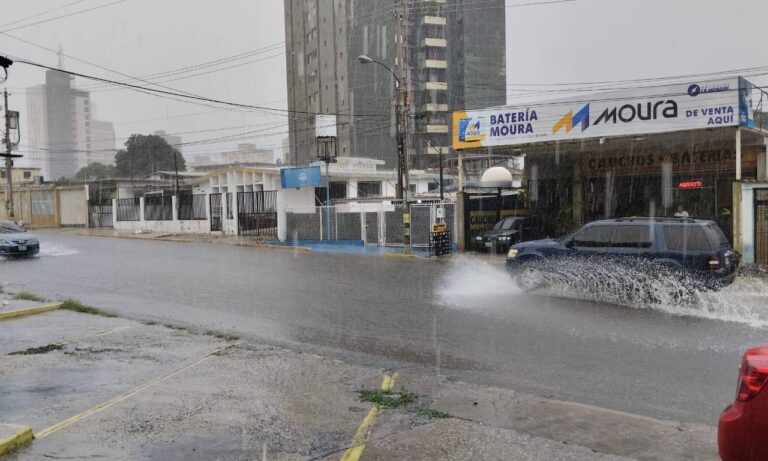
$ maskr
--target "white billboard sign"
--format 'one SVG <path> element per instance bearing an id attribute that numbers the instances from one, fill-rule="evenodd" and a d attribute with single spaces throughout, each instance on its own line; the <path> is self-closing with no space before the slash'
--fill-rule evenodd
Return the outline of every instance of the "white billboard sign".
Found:
<path id="1" fill-rule="evenodd" d="M 533 103 L 529 105 L 496 107 L 477 110 L 453 112 L 453 149 L 524 144 L 528 143 L 669 132 L 739 125 L 750 126 L 751 114 L 749 99 L 753 87 L 743 78 L 729 78 L 720 80 L 639 88 L 595 94 L 564 100 Z"/>
<path id="2" fill-rule="evenodd" d="M 315 120 L 315 137 L 337 137 L 337 123 L 335 115 L 316 115 Z"/>

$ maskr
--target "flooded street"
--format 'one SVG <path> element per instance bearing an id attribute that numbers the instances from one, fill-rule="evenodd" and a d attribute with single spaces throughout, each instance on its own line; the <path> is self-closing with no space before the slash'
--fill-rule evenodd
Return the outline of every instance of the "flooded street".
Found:
<path id="1" fill-rule="evenodd" d="M 42 253 L 34 259 L 0 262 L 0 279 L 6 287 L 31 291 L 52 298 L 74 298 L 130 318 L 160 321 L 236 333 L 246 340 L 272 342 L 310 351 L 319 351 L 353 361 L 416 370 L 478 384 L 497 386 L 649 416 L 714 425 L 719 412 L 731 400 L 740 353 L 747 347 L 766 341 L 768 310 L 763 282 L 747 279 L 718 293 L 703 294 L 701 305 L 630 306 L 552 294 L 522 292 L 498 264 L 489 259 L 460 255 L 444 261 L 402 260 L 383 257 L 306 253 L 279 250 L 240 248 L 225 245 L 128 240 L 79 236 L 64 232 L 39 232 Z"/>

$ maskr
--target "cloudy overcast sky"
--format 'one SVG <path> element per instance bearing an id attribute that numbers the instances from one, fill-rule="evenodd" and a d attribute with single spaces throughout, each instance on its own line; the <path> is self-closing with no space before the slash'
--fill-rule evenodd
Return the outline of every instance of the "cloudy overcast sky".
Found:
<path id="1" fill-rule="evenodd" d="M 53 66 L 57 66 L 57 54 L 39 48 L 62 49 L 66 54 L 130 76 L 146 76 L 243 54 L 241 59 L 183 74 L 147 78 L 177 90 L 235 102 L 286 109 L 283 5 L 283 0 L 0 0 L 0 52 Z M 759 20 L 768 16 L 768 3 L 764 0 L 578 0 L 568 3 L 515 7 L 526 0 L 507 0 L 507 76 L 509 89 L 526 91 L 510 92 L 510 100 L 542 89 L 521 84 L 610 81 L 683 75 L 768 66 Z M 120 147 L 131 133 L 150 133 L 158 129 L 181 134 L 185 143 L 241 134 L 244 139 L 184 146 L 183 151 L 190 161 L 196 154 L 216 153 L 234 148 L 240 141 L 280 150 L 287 123 L 284 116 L 185 103 L 77 79 L 76 86 L 90 91 L 97 118 L 114 122 Z M 11 108 L 25 112 L 24 88 L 44 82 L 44 71 L 20 64 L 12 66 L 6 85 L 12 94 Z M 64 57 L 64 69 L 124 81 L 124 76 Z M 84 10 L 89 11 L 30 26 L 21 26 Z M 759 84 L 768 82 L 765 76 L 750 77 Z M 234 67 L 212 73 L 204 72 L 230 66 Z M 59 7 L 44 16 L 35 15 Z"/>

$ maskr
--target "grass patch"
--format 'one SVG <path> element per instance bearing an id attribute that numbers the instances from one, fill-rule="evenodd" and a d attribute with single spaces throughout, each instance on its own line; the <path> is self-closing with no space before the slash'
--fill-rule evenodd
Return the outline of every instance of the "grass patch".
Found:
<path id="1" fill-rule="evenodd" d="M 435 409 L 429 408 L 422 408 L 417 411 L 417 415 L 428 417 L 434 419 L 440 419 L 449 418 L 452 416 L 449 414 Z"/>
<path id="2" fill-rule="evenodd" d="M 118 316 L 113 314 L 91 306 L 85 305 L 75 300 L 69 299 L 63 302 L 60 309 L 68 310 L 76 312 L 113 318 Z"/>
<path id="3" fill-rule="evenodd" d="M 28 348 L 28 349 L 21 351 L 12 352 L 7 355 L 27 355 L 42 354 L 62 349 L 64 345 L 56 343 L 52 343 L 45 346 Z"/>
<path id="4" fill-rule="evenodd" d="M 17 293 L 13 297 L 14 300 L 21 300 L 39 302 L 43 302 L 47 300 L 35 294 L 26 291 L 22 291 Z"/>
<path id="5" fill-rule="evenodd" d="M 361 401 L 377 404 L 382 408 L 398 408 L 417 401 L 418 395 L 401 387 L 400 392 L 394 392 L 390 390 L 376 389 L 362 389 L 357 391 L 359 397 Z"/>
<path id="6" fill-rule="evenodd" d="M 239 340 L 239 336 L 232 334 L 225 333 L 221 332 L 211 331 L 207 331 L 205 334 L 224 340 L 229 341 L 235 341 Z"/>

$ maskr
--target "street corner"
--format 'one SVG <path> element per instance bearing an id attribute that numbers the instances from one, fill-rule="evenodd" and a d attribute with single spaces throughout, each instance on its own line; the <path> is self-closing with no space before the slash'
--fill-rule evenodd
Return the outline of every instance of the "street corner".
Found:
<path id="1" fill-rule="evenodd" d="M 6 424 L 0 423 L 0 456 L 13 451 L 29 443 L 33 440 L 33 435 L 32 428 L 28 426 L 11 424 Z"/>

